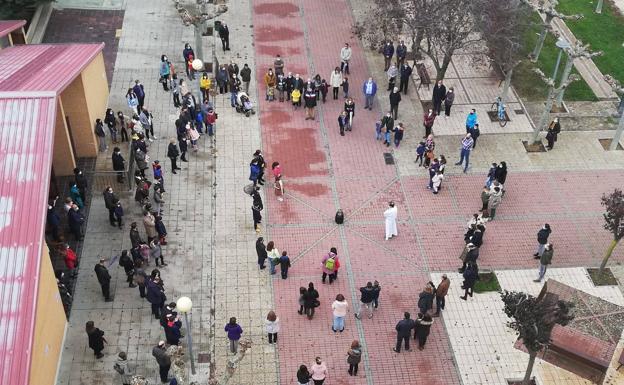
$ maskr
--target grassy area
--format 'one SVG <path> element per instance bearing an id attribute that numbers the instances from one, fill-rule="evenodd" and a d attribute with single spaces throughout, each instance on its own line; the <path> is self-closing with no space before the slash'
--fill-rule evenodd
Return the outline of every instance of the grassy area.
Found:
<path id="1" fill-rule="evenodd" d="M 582 0 L 561 0 L 559 5 L 558 10 L 566 14 L 583 14 L 585 17 L 577 21 L 567 19 L 566 24 L 578 39 L 580 39 L 585 44 L 589 43 L 592 50 L 600 50 L 605 53 L 601 56 L 593 59 L 597 66 L 603 74 L 609 74 L 624 83 L 624 63 L 622 59 L 624 55 L 624 18 L 617 12 L 615 7 L 608 0 L 604 3 L 602 14 L 598 14 L 594 13 L 596 1 Z"/>
<path id="2" fill-rule="evenodd" d="M 547 87 L 541 79 L 533 72 L 533 68 L 538 67 L 548 76 L 552 76 L 555 66 L 559 49 L 555 46 L 556 38 L 551 34 L 547 34 L 543 48 L 541 52 L 537 63 L 532 63 L 528 59 L 522 62 L 515 70 L 512 82 L 516 90 L 523 99 L 531 101 L 540 101 L 545 99 L 548 91 Z M 571 101 L 596 101 L 597 99 L 585 81 L 582 79 L 571 84 L 565 93 L 564 100 Z M 531 19 L 532 26 L 526 34 L 524 39 L 525 43 L 524 48 L 525 57 L 531 53 L 537 41 L 540 28 L 539 23 L 541 22 L 536 12 Z M 565 63 L 565 54 L 562 58 L 558 75 L 560 76 L 563 70 Z M 576 69 L 573 69 L 572 73 L 577 73 Z"/>
<path id="3" fill-rule="evenodd" d="M 495 273 L 493 272 L 489 272 L 485 273 L 479 273 L 479 280 L 475 284 L 473 289 L 475 293 L 480 293 L 494 291 L 500 291 L 501 289 Z"/>

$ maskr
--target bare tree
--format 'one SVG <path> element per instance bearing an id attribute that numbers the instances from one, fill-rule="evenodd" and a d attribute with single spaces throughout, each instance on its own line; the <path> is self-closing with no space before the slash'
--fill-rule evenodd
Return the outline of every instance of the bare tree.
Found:
<path id="1" fill-rule="evenodd" d="M 221 379 L 217 379 L 216 372 L 216 365 L 213 359 L 210 364 L 210 374 L 208 382 L 208 385 L 227 385 L 238 367 L 238 365 L 246 355 L 246 351 L 251 347 L 252 343 L 250 340 L 240 340 L 238 350 L 236 355 L 232 357 L 228 357 L 227 366 L 225 372 L 221 377 Z"/>
<path id="2" fill-rule="evenodd" d="M 523 59 L 523 46 L 524 36 L 530 25 L 529 16 L 531 9 L 524 0 L 510 0 L 506 1 L 494 0 L 476 0 L 482 13 L 476 21 L 488 50 L 488 57 L 499 66 L 505 78 L 500 98 L 505 102 L 509 90 L 514 69 Z"/>
<path id="3" fill-rule="evenodd" d="M 602 51 L 592 52 L 589 51 L 589 44 L 584 45 L 579 39 L 566 50 L 567 58 L 565 66 L 563 72 L 561 80 L 562 83 L 566 82 L 570 75 L 573 65 L 574 60 L 580 58 L 585 58 L 590 59 L 596 56 L 600 56 L 604 53 Z M 565 90 L 563 90 L 557 97 L 556 104 L 558 107 L 562 107 L 563 97 Z"/>
<path id="4" fill-rule="evenodd" d="M 559 299 L 547 294 L 538 298 L 522 292 L 513 292 L 505 291 L 500 295 L 504 304 L 504 313 L 513 320 L 508 323 L 509 327 L 516 331 L 518 338 L 526 348 L 529 354 L 529 360 L 523 381 L 523 385 L 529 385 L 534 363 L 538 352 L 547 347 L 550 343 L 551 332 L 554 326 L 558 324 L 564 326 L 568 324 L 573 318 L 569 313 L 574 304 Z"/>
<path id="5" fill-rule="evenodd" d="M 616 131 L 612 140 L 610 144 L 609 150 L 612 151 L 616 150 L 621 138 L 624 131 L 624 89 L 621 85 L 616 79 L 609 75 L 605 75 L 604 79 L 610 84 L 614 92 L 620 96 L 620 101 L 615 116 L 619 118 L 618 125 Z"/>
<path id="6" fill-rule="evenodd" d="M 623 237 L 624 239 L 624 194 L 621 190 L 616 188 L 612 194 L 603 194 L 601 200 L 601 204 L 605 207 L 606 213 L 602 214 L 605 220 L 603 227 L 613 234 L 613 238 L 606 252 L 600 267 L 599 274 L 601 275 L 604 271 L 606 265 L 613 251 Z"/>
<path id="7" fill-rule="evenodd" d="M 556 18 L 564 20 L 570 19 L 575 20 L 581 19 L 584 16 L 580 14 L 572 15 L 566 15 L 557 11 L 556 8 L 559 2 L 558 0 L 539 0 L 536 5 L 532 4 L 529 0 L 525 0 L 538 12 L 544 15 L 545 19 L 542 25 L 542 29 L 535 47 L 531 55 L 531 59 L 533 62 L 537 62 L 546 37 L 547 32 L 554 33 L 554 30 L 551 23 Z"/>
<path id="8" fill-rule="evenodd" d="M 193 25 L 194 30 L 196 58 L 203 60 L 205 60 L 202 41 L 201 39 L 204 31 L 206 31 L 206 25 L 207 21 L 215 18 L 224 13 L 228 10 L 224 0 L 219 1 L 209 0 L 198 0 L 194 1 L 194 4 L 188 4 L 183 0 L 173 0 L 176 8 L 180 16 L 182 21 L 185 26 Z"/>
<path id="9" fill-rule="evenodd" d="M 361 20 L 354 23 L 353 28 L 353 33 L 364 42 L 373 50 L 379 50 L 387 40 L 392 40 L 401 32 L 403 25 L 403 19 L 399 5 L 399 0 L 373 0 L 371 5 L 367 9 L 363 11 Z"/>
<path id="10" fill-rule="evenodd" d="M 555 80 L 546 76 L 540 69 L 534 69 L 534 72 L 548 85 L 549 89 L 548 95 L 545 104 L 545 108 L 540 119 L 539 123 L 535 126 L 532 138 L 531 143 L 535 144 L 540 142 L 539 137 L 540 132 L 546 129 L 549 122 L 549 118 L 555 101 L 558 97 L 560 93 L 564 92 L 567 87 L 574 81 L 581 79 L 577 74 L 573 74 L 567 77 L 566 81 L 562 82 L 557 88 L 555 85 Z"/>

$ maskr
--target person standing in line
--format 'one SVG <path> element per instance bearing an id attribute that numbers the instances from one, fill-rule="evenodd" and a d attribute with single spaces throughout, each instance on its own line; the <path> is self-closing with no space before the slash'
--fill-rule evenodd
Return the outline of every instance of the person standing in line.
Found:
<path id="1" fill-rule="evenodd" d="M 159 371 L 160 379 L 162 383 L 167 383 L 169 378 L 168 377 L 169 372 L 171 365 L 171 359 L 166 351 L 166 346 L 165 341 L 160 341 L 157 346 L 152 349 L 152 355 L 156 360 L 159 366 Z"/>
<path id="2" fill-rule="evenodd" d="M 502 195 L 501 191 L 499 187 L 494 187 L 491 192 L 489 196 L 488 203 L 488 217 L 490 221 L 495 219 L 496 211 L 502 200 Z"/>
<path id="3" fill-rule="evenodd" d="M 117 172 L 117 183 L 124 183 L 125 160 L 121 153 L 120 147 L 114 147 L 112 156 L 112 160 L 113 170 Z"/>
<path id="4" fill-rule="evenodd" d="M 406 57 L 407 53 L 407 47 L 402 39 L 396 47 L 396 64 L 397 68 L 400 68 L 405 62 Z"/>
<path id="5" fill-rule="evenodd" d="M 117 222 L 115 216 L 115 208 L 120 199 L 115 195 L 111 186 L 107 186 L 103 193 L 103 195 L 105 206 L 109 212 L 109 221 L 111 226 L 116 226 Z"/>
<path id="6" fill-rule="evenodd" d="M 422 351 L 423 350 L 430 332 L 431 325 L 433 324 L 433 318 L 428 314 L 419 314 L 419 316 L 415 323 L 414 339 L 418 339 L 418 349 Z"/>
<path id="7" fill-rule="evenodd" d="M 502 190 L 502 191 L 503 196 L 505 191 L 504 186 L 506 182 L 507 172 L 507 168 L 506 163 L 505 161 L 501 161 L 499 165 L 496 168 L 494 175 L 494 179 L 499 183 Z"/>
<path id="8" fill-rule="evenodd" d="M 373 310 L 376 310 L 379 306 L 379 299 L 381 288 L 380 284 L 376 279 L 373 283 L 373 291 L 372 296 L 373 294 L 373 300 L 372 302 L 373 306 Z"/>
<path id="9" fill-rule="evenodd" d="M 181 331 L 182 322 L 178 319 L 177 315 L 172 314 L 168 314 L 163 317 L 165 317 L 164 330 L 167 342 L 167 344 L 172 345 L 179 345 L 181 336 L 182 336 Z"/>
<path id="10" fill-rule="evenodd" d="M 441 105 L 445 98 L 447 93 L 446 87 L 444 85 L 442 79 L 438 80 L 433 89 L 432 97 L 433 105 L 433 110 L 435 114 L 439 116 L 441 111 Z"/>
<path id="11" fill-rule="evenodd" d="M 143 109 L 145 98 L 144 86 L 143 86 L 139 80 L 135 80 L 135 84 L 132 89 L 138 100 L 137 112 L 139 112 L 140 113 Z"/>
<path id="12" fill-rule="evenodd" d="M 408 89 L 409 81 L 411 77 L 413 69 L 410 67 L 408 63 L 404 63 L 399 66 L 398 66 L 400 73 L 400 85 L 399 89 L 401 93 L 402 91 L 406 96 Z"/>
<path id="13" fill-rule="evenodd" d="M 311 372 L 310 370 L 311 377 L 315 385 L 323 385 L 324 382 L 328 374 L 328 370 L 326 364 L 322 361 L 320 357 L 315 357 L 315 363 L 311 367 Z"/>
<path id="14" fill-rule="evenodd" d="M 127 354 L 123 351 L 118 354 L 117 360 L 113 366 L 114 370 L 119 374 L 119 379 L 122 385 L 131 385 L 133 375 L 131 370 L 129 368 L 129 364 L 127 358 Z"/>
<path id="15" fill-rule="evenodd" d="M 403 138 L 404 133 L 404 129 L 402 121 L 401 123 L 400 121 L 394 129 L 394 143 L 396 148 L 399 148 L 401 142 Z"/>
<path id="16" fill-rule="evenodd" d="M 422 139 L 429 137 L 428 136 L 432 134 L 432 129 L 436 116 L 437 116 L 433 109 L 429 109 L 423 116 L 423 123 L 425 130 L 425 134 Z"/>
<path id="17" fill-rule="evenodd" d="M 470 131 L 471 136 L 473 140 L 473 144 L 472 148 L 474 149 L 476 146 L 477 140 L 480 135 L 479 123 L 478 125 L 478 123 L 474 125 L 474 126 Z"/>
<path id="18" fill-rule="evenodd" d="M 130 288 L 137 287 L 133 282 L 133 276 L 135 272 L 135 266 L 133 261 L 128 254 L 128 250 L 123 250 L 119 259 L 119 265 L 123 267 L 125 272 L 127 276 L 127 282 Z"/>
<path id="19" fill-rule="evenodd" d="M 394 119 L 392 116 L 392 111 L 388 111 L 386 115 L 382 118 L 380 122 L 381 130 L 385 133 L 384 136 L 384 143 L 388 146 L 390 145 L 389 138 L 389 134 L 387 133 L 391 132 L 394 127 Z"/>
<path id="20" fill-rule="evenodd" d="M 166 297 L 162 286 L 162 282 L 158 276 L 154 278 L 145 280 L 145 285 L 147 290 L 146 297 L 148 301 L 151 305 L 152 314 L 156 319 L 160 319 L 162 310 L 166 301 Z M 149 247 L 146 249 L 149 250 Z"/>
<path id="21" fill-rule="evenodd" d="M 434 293 L 434 289 L 431 283 L 428 283 L 423 290 L 419 295 L 418 306 L 420 314 L 426 314 L 429 310 L 433 308 Z"/>
<path id="22" fill-rule="evenodd" d="M 307 290 L 306 288 L 302 286 L 299 290 L 299 300 L 298 298 L 299 307 L 298 314 L 302 315 L 304 314 L 305 306 L 305 300 L 307 292 Z"/>
<path id="23" fill-rule="evenodd" d="M 203 72 L 203 73 L 199 80 L 200 85 L 200 89 L 202 96 L 202 102 L 209 100 L 210 95 L 209 95 L 212 84 L 212 82 L 207 73 L 208 72 Z"/>
<path id="24" fill-rule="evenodd" d="M 444 176 L 440 170 L 436 170 L 434 175 L 431 179 L 432 194 L 438 194 L 441 187 L 441 184 L 444 178 Z"/>
<path id="25" fill-rule="evenodd" d="M 546 138 L 548 143 L 546 148 L 547 150 L 551 150 L 554 148 L 554 144 L 557 140 L 558 135 L 561 131 L 561 126 L 559 122 L 559 118 L 555 117 L 553 121 L 549 124 L 547 131 Z"/>
<path id="26" fill-rule="evenodd" d="M 445 306 L 445 298 L 448 292 L 450 285 L 450 280 L 446 274 L 443 274 L 441 281 L 438 286 L 435 292 L 436 302 L 436 311 L 434 315 L 436 317 L 438 317 Z"/>
<path id="27" fill-rule="evenodd" d="M 276 76 L 283 75 L 284 75 L 284 68 L 285 64 L 283 59 L 281 58 L 280 54 L 277 54 L 275 59 L 274 62 L 274 67 Z"/>
<path id="28" fill-rule="evenodd" d="M 392 91 L 395 87 L 397 76 L 399 76 L 399 71 L 397 67 L 393 64 L 392 64 L 386 73 L 388 80 L 388 86 L 387 91 Z"/>
<path id="29" fill-rule="evenodd" d="M 106 143 L 106 135 L 104 130 L 104 126 L 101 119 L 97 118 L 96 121 L 94 131 L 97 137 L 98 141 L 99 150 L 100 152 L 104 152 L 106 151 L 108 147 Z"/>
<path id="30" fill-rule="evenodd" d="M 339 116 L 338 119 L 339 131 L 341 136 L 344 136 L 345 134 L 345 128 L 346 128 L 348 124 L 348 120 L 346 111 L 342 111 Z"/>
<path id="31" fill-rule="evenodd" d="M 306 291 L 304 295 L 304 310 L 309 320 L 313 318 L 315 312 L 315 308 L 319 306 L 320 302 L 318 301 L 319 295 L 318 291 L 314 287 L 314 283 L 310 282 Z"/>
<path id="32" fill-rule="evenodd" d="M 449 87 L 444 99 L 445 113 L 445 117 L 449 117 L 450 115 L 451 109 L 454 102 L 455 95 L 453 87 Z"/>
<path id="33" fill-rule="evenodd" d="M 276 77 L 273 71 L 270 67 L 264 77 L 264 80 L 266 88 L 265 96 L 265 100 L 269 101 L 273 101 L 274 99 L 274 94 L 276 83 Z"/>
<path id="34" fill-rule="evenodd" d="M 266 247 L 264 243 L 263 237 L 258 237 L 257 241 L 256 242 L 256 249 L 258 261 L 257 262 L 261 271 L 263 269 L 266 269 L 265 262 L 267 258 L 267 251 Z"/>
<path id="35" fill-rule="evenodd" d="M 345 298 L 342 294 L 338 294 L 332 304 L 333 318 L 332 330 L 335 334 L 338 331 L 343 332 L 345 325 L 345 319 L 348 309 L 348 303 Z"/>
<path id="36" fill-rule="evenodd" d="M 423 163 L 424 156 L 426 147 L 425 146 L 425 142 L 421 141 L 418 146 L 416 150 L 417 157 L 415 161 L 413 162 L 418 163 L 419 163 L 419 167 L 422 167 Z"/>
<path id="37" fill-rule="evenodd" d="M 463 172 L 466 173 L 469 166 L 469 160 L 470 152 L 472 149 L 474 142 L 472 138 L 470 133 L 467 133 L 461 142 L 461 146 L 460 159 L 455 165 L 462 165 L 465 159 L 465 166 Z"/>
<path id="38" fill-rule="evenodd" d="M 466 122 L 466 133 L 469 133 L 472 129 L 478 122 L 477 114 L 475 109 L 471 109 L 471 112 L 467 115 Z"/>
<path id="39" fill-rule="evenodd" d="M 275 274 L 275 268 L 276 266 L 279 262 L 280 254 L 277 248 L 275 248 L 274 243 L 273 241 L 269 241 L 266 247 L 267 254 L 269 261 L 269 271 L 271 275 Z"/>
<path id="40" fill-rule="evenodd" d="M 388 240 L 398 235 L 397 225 L 396 220 L 397 222 L 397 214 L 398 210 L 393 201 L 389 201 L 389 208 L 384 212 L 385 224 L 385 240 Z"/>
<path id="41" fill-rule="evenodd" d="M 392 350 L 397 353 L 400 353 L 401 349 L 402 342 L 404 342 L 404 346 L 406 351 L 410 351 L 410 343 L 411 331 L 415 326 L 415 322 L 411 318 L 410 312 L 404 312 L 404 319 L 398 322 L 395 328 L 397 332 L 397 337 L 396 346 Z"/>
<path id="42" fill-rule="evenodd" d="M 218 31 L 220 39 L 221 39 L 223 51 L 225 51 L 230 50 L 229 43 L 229 29 L 226 23 L 222 23 L 219 28 Z"/>
<path id="43" fill-rule="evenodd" d="M 147 237 L 147 242 L 149 243 L 154 240 L 158 238 L 158 234 L 155 227 L 155 219 L 153 215 L 147 210 L 145 210 L 144 213 L 143 222 L 145 230 Z"/>
<path id="44" fill-rule="evenodd" d="M 491 192 L 487 185 L 483 187 L 481 194 L 481 198 L 482 206 L 480 210 L 478 211 L 486 213 L 485 215 L 487 218 L 487 214 L 489 199 Z"/>
<path id="45" fill-rule="evenodd" d="M 357 376 L 358 366 L 361 361 L 362 349 L 360 344 L 358 340 L 354 340 L 351 344 L 351 346 L 347 353 L 347 363 L 349 364 L 349 368 L 348 373 L 352 376 Z"/>
<path id="46" fill-rule="evenodd" d="M 72 204 L 71 208 L 68 213 L 68 226 L 70 230 L 75 237 L 78 242 L 84 239 L 81 229 L 82 224 L 84 221 L 84 216 L 80 213 L 78 205 Z"/>
<path id="47" fill-rule="evenodd" d="M 537 250 L 533 255 L 535 259 L 540 259 L 545 249 L 547 242 L 548 244 L 548 239 L 552 231 L 550 226 L 547 222 L 537 233 L 537 238 L 538 246 Z"/>
<path id="48" fill-rule="evenodd" d="M 311 376 L 308 370 L 306 365 L 301 365 L 298 370 L 296 375 L 297 377 L 298 385 L 308 385 L 311 379 Z"/>
<path id="49" fill-rule="evenodd" d="M 394 87 L 393 91 L 389 94 L 389 97 L 390 109 L 393 119 L 398 119 L 398 110 L 399 104 L 401 101 L 401 95 L 398 88 Z"/>
<path id="50" fill-rule="evenodd" d="M 278 337 L 278 333 L 280 329 L 280 322 L 274 311 L 269 311 L 266 318 L 265 323 L 265 329 L 268 336 L 268 340 L 269 344 L 277 343 Z"/>
<path id="51" fill-rule="evenodd" d="M 384 71 L 388 71 L 389 67 L 390 67 L 392 58 L 394 54 L 394 47 L 392 41 L 387 41 L 382 50 L 384 58 Z"/>
<path id="52" fill-rule="evenodd" d="M 88 321 L 85 328 L 88 336 L 88 343 L 89 347 L 93 350 L 96 358 L 99 359 L 105 356 L 102 352 L 104 348 L 104 343 L 108 343 L 104 336 L 104 332 L 94 326 L 94 321 Z"/>
<path id="53" fill-rule="evenodd" d="M 240 72 L 241 82 L 242 80 L 244 90 L 246 94 L 249 94 L 249 89 L 251 77 L 251 70 L 248 65 L 246 62 Z"/>
<path id="54" fill-rule="evenodd" d="M 534 282 L 541 282 L 545 275 L 547 268 L 551 263 L 554 251 L 552 244 L 548 243 L 544 246 L 544 250 L 541 255 L 540 258 L 539 274 L 537 279 L 534 280 Z"/>
<path id="55" fill-rule="evenodd" d="M 238 350 L 239 341 L 243 332 L 243 330 L 239 324 L 237 324 L 237 320 L 235 317 L 231 317 L 228 324 L 226 324 L 224 329 L 230 342 L 230 353 L 237 354 Z"/>
<path id="56" fill-rule="evenodd" d="M 288 273 L 288 271 L 291 266 L 290 258 L 288 256 L 287 251 L 283 251 L 281 256 L 279 260 L 281 275 L 282 279 L 287 279 Z"/>
<path id="57" fill-rule="evenodd" d="M 369 320 L 373 318 L 373 311 L 372 304 L 374 296 L 374 291 L 372 282 L 368 281 L 366 286 L 360 288 L 359 290 L 361 294 L 360 302 L 361 302 L 360 306 L 360 310 L 354 314 L 356 319 L 361 319 L 361 315 L 364 309 L 367 311 Z"/>
<path id="58" fill-rule="evenodd" d="M 349 85 L 348 78 L 344 76 L 343 77 L 343 81 L 341 85 L 342 86 L 344 99 L 347 99 L 349 96 Z"/>
<path id="59" fill-rule="evenodd" d="M 315 108 L 317 103 L 316 99 L 317 95 L 313 89 L 309 87 L 304 94 L 304 102 L 306 114 L 305 120 L 315 120 Z"/>
<path id="60" fill-rule="evenodd" d="M 473 296 L 473 288 L 475 284 L 479 277 L 478 269 L 478 265 L 474 262 L 471 261 L 467 263 L 467 267 L 463 272 L 463 276 L 464 280 L 463 282 L 462 289 L 464 289 L 464 296 L 460 296 L 460 299 L 466 301 L 468 295 Z"/>
<path id="61" fill-rule="evenodd" d="M 338 98 L 339 89 L 343 82 L 343 77 L 339 67 L 335 67 L 334 71 L 330 74 L 330 84 L 332 88 L 333 98 L 335 100 L 339 99 Z"/>
<path id="62" fill-rule="evenodd" d="M 114 300 L 110 296 L 110 283 L 111 277 L 105 264 L 105 259 L 100 257 L 99 263 L 95 266 L 94 270 L 96 274 L 99 283 L 101 287 L 102 293 L 106 302 L 111 302 Z"/>
<path id="63" fill-rule="evenodd" d="M 352 56 L 352 50 L 348 43 L 345 43 L 345 45 L 341 50 L 340 54 L 341 64 L 341 72 L 348 75 L 350 72 L 349 64 Z"/>
<path id="64" fill-rule="evenodd" d="M 363 83 L 362 91 L 365 97 L 365 109 L 368 109 L 372 111 L 372 107 L 374 102 L 374 98 L 377 91 L 377 85 L 373 78 L 369 77 L 367 81 Z"/>

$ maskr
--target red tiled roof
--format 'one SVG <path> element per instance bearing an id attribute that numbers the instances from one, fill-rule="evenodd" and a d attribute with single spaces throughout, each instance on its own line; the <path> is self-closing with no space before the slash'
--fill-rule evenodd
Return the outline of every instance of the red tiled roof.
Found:
<path id="1" fill-rule="evenodd" d="M 49 92 L 25 97 L 9 97 L 0 93 L 0 358 L 0 382 L 4 385 L 28 385 L 34 327 L 41 253 L 44 242 L 43 236 L 46 217 L 48 193 L 52 159 L 56 108 L 56 99 L 54 93 Z"/>
<path id="2" fill-rule="evenodd" d="M 51 91 L 58 94 L 70 84 L 104 47 L 104 43 L 98 44 L 53 44 L 31 45 L 19 45 L 0 50 L 0 92 L 11 91 Z"/>
<path id="3" fill-rule="evenodd" d="M 0 37 L 3 37 L 18 29 L 22 27 L 26 24 L 26 20 L 0 20 Z"/>

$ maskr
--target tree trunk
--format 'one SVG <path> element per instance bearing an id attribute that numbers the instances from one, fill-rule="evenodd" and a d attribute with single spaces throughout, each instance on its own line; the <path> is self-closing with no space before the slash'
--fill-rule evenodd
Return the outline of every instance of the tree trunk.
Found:
<path id="1" fill-rule="evenodd" d="M 616 239 L 612 240 L 607 250 L 600 266 L 599 273 L 599 275 L 602 275 L 608 261 L 611 256 L 613 251 L 619 242 L 620 241 Z"/>
<path id="2" fill-rule="evenodd" d="M 567 82 L 571 72 L 573 66 L 574 58 L 568 52 L 566 63 L 562 74 L 561 83 L 559 84 L 563 84 Z M 557 97 L 556 104 L 558 108 L 562 108 L 563 97 L 565 92 L 565 88 L 561 90 L 561 91 Z"/>
<path id="3" fill-rule="evenodd" d="M 529 351 L 529 360 L 525 374 L 522 384 L 525 385 L 529 385 L 530 383 L 531 376 L 536 357 L 537 353 Z"/>
<path id="4" fill-rule="evenodd" d="M 507 100 L 507 96 L 509 91 L 514 69 L 512 68 L 507 71 L 507 72 L 504 79 L 503 88 L 500 97 L 502 102 L 504 102 Z"/>
<path id="5" fill-rule="evenodd" d="M 424 30 L 421 28 L 419 28 L 416 33 L 416 35 L 412 43 L 412 50 L 414 54 L 414 60 L 422 60 L 421 46 L 424 35 Z"/>
<path id="6" fill-rule="evenodd" d="M 603 4 L 604 0 L 598 0 L 597 6 L 595 10 L 595 13 L 600 14 L 602 13 Z"/>
<path id="7" fill-rule="evenodd" d="M 616 150 L 620 140 L 623 132 L 624 132 L 624 110 L 620 115 L 618 125 L 616 131 L 612 140 L 610 144 L 609 150 L 612 151 Z M 622 98 L 623 102 L 624 100 L 624 95 Z"/>
<path id="8" fill-rule="evenodd" d="M 545 108 L 543 112 L 539 122 L 536 126 L 532 138 L 531 143 L 534 144 L 538 143 L 539 133 L 547 127 L 550 116 L 553 104 L 553 100 L 554 86 L 549 87 L 549 92 L 545 104 Z"/>
<path id="9" fill-rule="evenodd" d="M 547 26 L 549 26 L 552 20 L 552 16 L 547 15 L 545 20 L 537 42 L 533 52 L 531 56 L 532 56 L 531 61 L 533 62 L 537 62 L 545 40 L 547 32 Z"/>
<path id="10" fill-rule="evenodd" d="M 445 55 L 441 65 L 435 61 L 434 62 L 436 69 L 437 74 L 436 77 L 436 82 L 439 80 L 443 80 L 446 72 L 451 61 L 452 55 L 452 54 L 453 53 L 445 54 Z"/>

